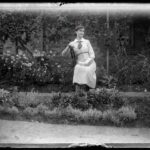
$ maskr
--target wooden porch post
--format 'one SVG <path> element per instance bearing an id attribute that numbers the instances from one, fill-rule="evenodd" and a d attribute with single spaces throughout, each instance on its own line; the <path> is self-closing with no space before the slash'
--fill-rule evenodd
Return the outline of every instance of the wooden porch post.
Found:
<path id="1" fill-rule="evenodd" d="M 45 39 L 44 32 L 44 25 L 45 27 L 44 22 L 44 14 L 42 13 L 41 26 L 41 41 L 42 47 L 41 45 L 42 49 L 42 53 L 45 49 L 45 44 L 44 37 Z"/>
<path id="2" fill-rule="evenodd" d="M 109 12 L 107 8 L 106 20 L 107 28 L 107 36 L 109 36 Z M 107 74 L 109 74 L 109 46 L 107 44 L 107 61 L 106 59 L 107 63 Z"/>

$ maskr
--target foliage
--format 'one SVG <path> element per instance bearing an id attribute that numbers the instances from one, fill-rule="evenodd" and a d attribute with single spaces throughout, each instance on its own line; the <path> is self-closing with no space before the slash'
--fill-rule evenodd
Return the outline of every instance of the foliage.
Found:
<path id="1" fill-rule="evenodd" d="M 9 99 L 9 91 L 2 89 L 0 89 L 0 104 L 6 103 Z"/>
<path id="2" fill-rule="evenodd" d="M 149 74 L 150 70 L 149 68 L 150 64 L 149 62 L 149 58 L 143 55 L 139 54 L 135 56 L 130 58 L 131 57 L 125 58 L 121 57 L 117 57 L 115 58 L 116 62 L 115 65 L 116 68 L 114 72 L 115 75 L 118 80 L 118 85 L 129 84 L 129 85 L 136 84 L 144 84 L 142 85 L 149 83 Z"/>
<path id="3" fill-rule="evenodd" d="M 83 95 L 71 94 L 73 95 L 64 95 L 60 93 L 56 94 L 54 94 L 51 101 L 52 105 L 52 107 L 56 107 L 65 108 L 69 106 L 70 105 L 74 108 L 80 109 L 82 110 L 86 110 L 90 108 L 97 109 L 103 111 L 106 109 L 111 108 L 117 109 L 124 105 L 124 100 L 114 88 L 113 91 L 108 91 L 105 89 L 101 89 L 100 91 L 92 92 L 88 92 L 86 97 Z"/>
<path id="4" fill-rule="evenodd" d="M 86 98 L 87 97 L 76 95 L 78 94 L 68 95 L 64 95 L 60 93 L 58 94 L 57 94 L 52 97 L 52 101 L 51 102 L 53 107 L 57 107 L 64 108 L 68 107 L 70 105 L 74 108 L 79 108 L 77 109 L 85 110 L 89 108 L 90 107 Z"/>
<path id="5" fill-rule="evenodd" d="M 58 119 L 62 117 L 62 114 L 59 108 L 55 108 L 51 110 L 45 110 L 44 112 L 44 116 L 47 121 L 51 121 L 50 120 L 55 118 L 55 119 L 59 118 Z"/>
<path id="6" fill-rule="evenodd" d="M 142 122 L 147 124 L 145 125 L 149 125 L 149 110 L 150 106 L 149 97 L 143 97 L 136 96 L 132 97 L 128 96 L 122 96 L 116 91 L 104 89 L 100 89 L 89 94 L 95 95 L 95 98 L 91 96 L 92 97 L 87 96 L 87 98 L 83 96 L 72 95 L 72 93 L 67 94 L 65 93 L 55 93 L 43 96 L 39 93 L 32 92 L 30 93 L 8 93 L 6 90 L 7 96 L 7 100 L 0 104 L 0 114 L 3 116 L 10 116 L 15 119 L 17 116 L 24 117 L 28 119 L 32 119 L 40 117 L 44 121 L 52 122 L 50 121 L 54 120 L 68 122 L 84 123 L 89 124 L 107 124 L 112 125 L 123 126 L 131 124 L 134 124 L 137 120 L 142 123 Z M 2 100 L 5 100 L 4 96 Z"/>
<path id="7" fill-rule="evenodd" d="M 110 91 L 108 91 L 104 88 L 98 91 L 92 92 L 90 92 L 88 94 L 88 103 L 93 107 L 91 108 L 95 108 L 99 110 L 103 110 L 102 111 L 109 108 L 117 108 L 121 107 L 124 103 L 124 102 L 122 98 L 119 94 L 117 90 L 113 89 Z"/>
<path id="8" fill-rule="evenodd" d="M 19 114 L 20 113 L 17 107 L 13 106 L 12 107 L 4 106 L 0 106 L 0 114 L 2 115 L 6 115 L 11 117 L 11 119 L 16 119 L 16 118 Z"/>
<path id="9" fill-rule="evenodd" d="M 120 121 L 124 122 L 122 123 L 129 122 L 136 119 L 137 117 L 136 112 L 135 114 L 135 109 L 134 109 L 130 106 L 124 106 L 120 108 L 117 113 L 118 113 L 118 114 Z"/>
<path id="10" fill-rule="evenodd" d="M 81 109 L 73 108 L 70 104 L 65 110 L 65 112 L 64 112 L 67 117 L 68 115 L 68 118 L 72 118 L 69 120 L 73 119 L 71 120 L 76 120 L 78 122 L 87 123 L 94 124 L 100 122 L 102 119 L 102 112 L 95 109 L 90 109 L 83 111 L 79 110 Z"/>
<path id="11" fill-rule="evenodd" d="M 99 76 L 98 83 L 99 84 L 102 86 L 110 88 L 116 87 L 118 79 L 117 81 L 117 78 L 114 77 L 110 75 L 104 74 L 100 77 Z"/>
<path id="12" fill-rule="evenodd" d="M 119 125 L 120 122 L 118 117 L 117 116 L 117 112 L 115 110 L 109 109 L 103 112 L 103 120 L 107 122 L 114 123 L 115 125 Z"/>
<path id="13" fill-rule="evenodd" d="M 51 16 L 45 13 L 38 12 L 36 13 L 12 12 L 10 11 L 6 12 L 0 11 L 0 18 L 1 22 L 0 25 L 1 41 L 5 42 L 8 36 L 14 41 L 17 47 L 16 49 L 26 50 L 21 46 L 19 49 L 19 39 L 23 39 L 25 47 L 29 42 L 32 46 L 29 49 L 33 55 L 34 50 L 42 51 L 46 52 L 45 56 L 41 56 L 37 58 L 38 63 L 29 62 L 24 65 L 19 61 L 13 68 L 11 64 L 12 60 L 8 58 L 8 62 L 5 66 L 5 69 L 2 69 L 3 75 L 5 74 L 8 79 L 12 78 L 12 81 L 18 84 L 23 85 L 26 83 L 31 84 L 32 80 L 34 84 L 44 85 L 48 83 L 54 83 L 66 85 L 71 84 L 72 80 L 73 69 L 66 62 L 65 64 L 65 59 L 61 59 L 58 64 L 58 57 L 54 56 L 60 56 L 61 52 L 69 42 L 75 38 L 74 29 L 77 24 L 84 24 L 86 31 L 85 38 L 88 38 L 91 42 L 97 56 L 103 53 L 105 57 L 106 44 L 104 47 L 104 42 L 108 39 L 112 39 L 109 43 L 110 54 L 115 53 L 119 59 L 122 55 L 125 56 L 123 52 L 127 49 L 128 44 L 129 22 L 131 16 L 124 14 L 123 16 L 117 17 L 110 15 L 110 26 L 109 33 L 107 33 L 106 22 L 106 18 L 105 14 L 86 14 L 82 13 L 70 14 L 66 12 L 61 12 L 55 13 L 51 12 Z M 110 87 L 112 87 L 116 84 L 117 80 L 122 80 L 117 82 L 124 82 L 124 77 L 120 75 L 115 75 L 119 78 L 113 78 L 113 72 L 117 73 L 112 69 L 113 71 L 110 76 L 104 74 L 97 76 L 100 78 L 98 83 Z M 105 65 L 105 59 L 99 64 Z M 30 64 L 28 63 L 33 63 L 30 68 L 26 66 Z M 51 56 L 49 61 L 46 56 Z M 99 63 L 99 58 L 97 60 L 98 67 L 100 67 L 98 63 Z M 124 62 L 117 63 L 124 65 Z M 123 67 L 119 66 L 117 68 L 121 69 Z M 52 57 L 54 57 L 54 61 L 52 61 Z"/>
<path id="14" fill-rule="evenodd" d="M 28 117 L 33 116 L 37 114 L 38 114 L 38 113 L 37 109 L 35 109 L 31 107 L 28 107 L 23 110 L 23 114 L 28 118 Z"/>
<path id="15" fill-rule="evenodd" d="M 38 97 L 38 93 L 32 92 L 26 94 L 24 93 L 13 93 L 11 94 L 10 92 L 9 99 L 9 103 L 11 103 L 17 107 L 22 110 L 23 109 L 27 107 L 34 107 L 32 108 L 36 107 L 39 103 L 42 103 L 36 98 Z"/>
<path id="16" fill-rule="evenodd" d="M 135 112 L 135 109 L 130 106 L 124 106 L 120 108 L 117 110 L 109 109 L 103 112 L 103 120 L 106 121 L 110 122 L 118 126 L 118 125 L 122 125 L 121 126 L 137 119 L 137 116 Z"/>
<path id="17" fill-rule="evenodd" d="M 21 85 L 23 86 L 31 84 L 44 85 L 49 83 L 60 84 L 60 83 L 64 85 L 66 84 L 70 84 L 72 80 L 72 75 L 71 75 L 73 70 L 69 70 L 71 69 L 68 67 L 61 67 L 60 62 L 58 63 L 55 62 L 50 60 L 50 58 L 46 57 L 46 55 L 38 57 L 37 58 L 32 60 L 27 57 L 26 56 L 25 54 L 15 55 L 10 55 L 9 53 L 6 55 L 2 56 L 0 60 L 1 66 L 1 79 L 9 81 L 16 85 Z M 69 81 L 68 79 L 71 77 L 71 78 Z"/>
<path id="18" fill-rule="evenodd" d="M 36 108 L 38 112 L 38 113 L 43 114 L 44 114 L 44 112 L 48 110 L 48 107 L 46 106 L 47 105 L 39 104 Z"/>

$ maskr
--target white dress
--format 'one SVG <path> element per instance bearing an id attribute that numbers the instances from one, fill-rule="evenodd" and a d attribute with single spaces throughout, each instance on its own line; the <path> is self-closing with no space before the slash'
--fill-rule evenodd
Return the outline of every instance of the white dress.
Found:
<path id="1" fill-rule="evenodd" d="M 89 40 L 83 38 L 79 41 L 81 41 L 82 46 L 79 50 L 78 48 L 78 44 L 79 42 L 76 38 L 74 41 L 70 42 L 70 45 L 74 47 L 74 51 L 76 56 L 77 56 L 77 63 L 74 69 L 73 81 L 73 85 L 75 83 L 81 84 L 85 84 L 89 86 L 91 88 L 95 88 L 96 86 L 96 72 L 95 74 L 96 68 L 96 64 L 94 60 L 95 56 L 95 54 Z"/>

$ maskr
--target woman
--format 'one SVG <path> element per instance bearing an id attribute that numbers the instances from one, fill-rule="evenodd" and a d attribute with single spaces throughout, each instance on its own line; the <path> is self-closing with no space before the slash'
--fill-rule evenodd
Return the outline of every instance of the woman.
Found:
<path id="1" fill-rule="evenodd" d="M 70 42 L 68 46 L 63 50 L 62 55 L 63 56 L 65 54 L 70 52 L 70 47 L 72 48 L 75 54 L 76 58 L 77 58 L 76 63 L 74 70 L 73 80 L 73 84 L 76 84 L 76 92 L 80 92 L 84 90 L 85 91 L 89 90 L 89 88 L 95 88 L 96 86 L 96 72 L 95 74 L 96 68 L 96 64 L 94 60 L 95 56 L 95 54 L 89 40 L 83 38 L 84 34 L 84 27 L 80 25 L 76 27 L 76 38 L 74 41 Z"/>

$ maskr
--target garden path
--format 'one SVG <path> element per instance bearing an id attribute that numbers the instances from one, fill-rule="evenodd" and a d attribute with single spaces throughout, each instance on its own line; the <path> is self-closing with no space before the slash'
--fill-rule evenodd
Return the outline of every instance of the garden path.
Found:
<path id="1" fill-rule="evenodd" d="M 150 128 L 122 128 L 118 127 L 100 126 L 79 125 L 75 125 L 53 124 L 48 124 L 36 122 L 16 121 L 4 120 L 0 120 L 0 147 L 2 143 L 7 145 L 8 143 L 31 144 L 42 144 L 69 143 L 75 143 L 73 144 L 80 143 L 98 144 L 105 143 L 136 143 L 134 144 L 143 143 L 150 143 Z"/>

